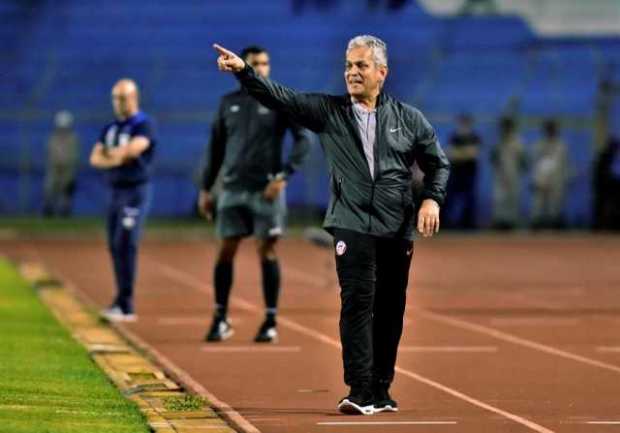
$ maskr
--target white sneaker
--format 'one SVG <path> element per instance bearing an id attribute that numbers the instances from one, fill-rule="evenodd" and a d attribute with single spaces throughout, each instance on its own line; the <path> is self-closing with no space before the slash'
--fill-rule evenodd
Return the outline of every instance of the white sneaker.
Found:
<path id="1" fill-rule="evenodd" d="M 208 342 L 218 342 L 226 340 L 234 335 L 234 330 L 228 321 L 224 318 L 219 317 L 215 317 L 208 333 L 204 339 Z"/>
<path id="2" fill-rule="evenodd" d="M 124 313 L 120 307 L 116 306 L 112 306 L 102 311 L 101 312 L 102 317 L 111 322 L 133 322 L 137 321 L 137 316 L 132 313 Z"/>
<path id="3" fill-rule="evenodd" d="M 344 399 L 340 401 L 337 407 L 340 412 L 344 414 L 351 415 L 372 415 L 376 412 L 373 404 L 364 404 L 355 401 L 348 398 L 344 398 Z"/>

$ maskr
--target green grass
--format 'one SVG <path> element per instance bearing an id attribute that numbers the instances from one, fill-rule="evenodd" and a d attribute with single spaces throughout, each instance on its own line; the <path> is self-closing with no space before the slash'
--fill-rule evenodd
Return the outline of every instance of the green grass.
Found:
<path id="1" fill-rule="evenodd" d="M 197 411 L 201 409 L 205 406 L 206 403 L 203 397 L 192 395 L 185 395 L 181 397 L 171 397 L 164 400 L 164 406 L 166 410 L 171 411 L 179 412 L 190 411 Z"/>
<path id="2" fill-rule="evenodd" d="M 31 216 L 21 217 L 0 217 L 0 238 L 12 234 L 26 238 L 33 238 L 50 236 L 54 237 L 77 236 L 89 238 L 103 235 L 105 231 L 105 221 L 103 217 L 46 218 Z M 147 218 L 145 235 L 148 237 L 163 238 L 167 237 L 188 239 L 209 237 L 214 235 L 214 223 L 210 223 L 202 219 L 186 217 L 188 218 Z M 296 217 L 290 219 L 287 224 L 286 236 L 295 237 L 300 236 L 304 228 L 311 226 L 319 227 L 321 223 L 321 218 L 304 218 Z"/>
<path id="3" fill-rule="evenodd" d="M 24 234 L 55 233 L 83 233 L 103 231 L 105 228 L 105 218 L 103 215 L 98 217 L 45 218 L 33 216 L 13 217 L 0 217 L 0 229 L 5 230 L 10 230 Z M 160 230 L 180 228 L 185 229 L 203 228 L 208 225 L 205 221 L 197 218 L 149 218 L 147 221 L 147 228 L 151 229 Z"/>
<path id="4" fill-rule="evenodd" d="M 56 320 L 40 301 L 34 292 L 9 263 L 0 259 L 0 432 L 5 433 L 145 433 L 149 431 L 143 416 L 132 402 L 124 398 L 93 362 L 84 348 L 78 344 Z"/>

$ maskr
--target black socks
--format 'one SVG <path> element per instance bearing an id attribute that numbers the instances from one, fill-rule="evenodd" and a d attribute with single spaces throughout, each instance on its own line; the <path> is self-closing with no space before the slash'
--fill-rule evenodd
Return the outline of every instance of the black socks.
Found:
<path id="1" fill-rule="evenodd" d="M 218 262 L 214 271 L 214 282 L 216 306 L 216 315 L 220 317 L 226 317 L 233 276 L 233 262 Z"/>
<path id="2" fill-rule="evenodd" d="M 266 316 L 267 320 L 272 320 L 275 326 L 275 318 L 277 311 L 277 307 L 280 288 L 280 270 L 278 261 L 266 259 L 262 261 L 261 265 L 262 271 L 263 291 L 266 308 Z"/>
<path id="3" fill-rule="evenodd" d="M 266 308 L 266 320 L 272 322 L 275 326 L 275 320 L 277 312 L 277 307 L 280 288 L 280 268 L 277 260 L 272 260 L 266 259 L 261 262 L 263 291 Z M 214 271 L 214 281 L 216 308 L 215 314 L 220 317 L 226 317 L 233 278 L 233 262 L 218 262 Z"/>

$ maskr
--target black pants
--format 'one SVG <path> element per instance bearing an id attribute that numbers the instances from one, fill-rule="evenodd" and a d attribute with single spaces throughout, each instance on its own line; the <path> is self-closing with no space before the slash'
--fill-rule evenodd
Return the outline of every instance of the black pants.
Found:
<path id="1" fill-rule="evenodd" d="M 124 313 L 133 313 L 133 292 L 137 268 L 137 254 L 139 241 L 151 201 L 151 186 L 147 183 L 128 188 L 113 188 L 111 193 L 107 216 L 107 230 L 108 246 L 112 259 L 117 289 L 117 295 L 113 304 L 120 307 Z"/>
<path id="2" fill-rule="evenodd" d="M 448 185 L 448 190 L 447 197 L 449 197 L 443 209 L 445 228 L 470 230 L 476 228 L 477 196 L 477 182 L 475 173 L 466 173 L 455 173 L 451 174 Z"/>
<path id="3" fill-rule="evenodd" d="M 402 332 L 409 272 L 413 250 L 413 243 L 404 239 L 380 238 L 343 229 L 334 229 L 334 240 L 337 270 L 341 291 L 341 302 L 340 331 L 344 369 L 344 381 L 349 386 L 367 386 L 371 384 L 383 384 L 389 386 L 393 379 L 398 346 Z"/>

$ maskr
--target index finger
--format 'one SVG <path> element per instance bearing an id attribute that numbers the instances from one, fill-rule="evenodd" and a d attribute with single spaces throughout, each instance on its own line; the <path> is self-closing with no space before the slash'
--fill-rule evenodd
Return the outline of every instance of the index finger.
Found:
<path id="1" fill-rule="evenodd" d="M 213 46 L 213 47 L 218 53 L 222 55 L 235 56 L 235 54 L 234 53 L 219 45 L 214 43 Z"/>

